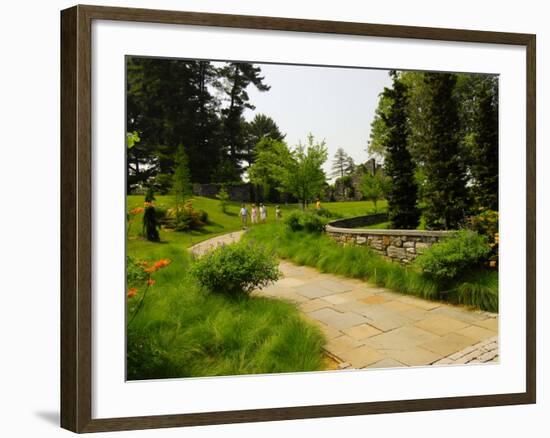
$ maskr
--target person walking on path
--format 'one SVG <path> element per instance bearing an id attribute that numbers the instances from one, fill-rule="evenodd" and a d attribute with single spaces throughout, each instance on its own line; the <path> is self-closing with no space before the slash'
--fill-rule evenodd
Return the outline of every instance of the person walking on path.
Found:
<path id="1" fill-rule="evenodd" d="M 240 214 L 241 220 L 243 227 L 245 230 L 247 225 L 248 211 L 245 204 L 242 204 L 242 209 L 241 207 Z"/>
<path id="2" fill-rule="evenodd" d="M 316 204 L 316 208 L 317 210 L 321 209 L 321 203 L 319 199 L 317 199 Z"/>
<path id="3" fill-rule="evenodd" d="M 257 224 L 258 222 L 258 210 L 255 204 L 252 204 L 251 213 L 251 224 Z"/>
<path id="4" fill-rule="evenodd" d="M 260 219 L 262 223 L 265 223 L 267 219 L 267 210 L 266 206 L 262 203 L 260 205 Z"/>

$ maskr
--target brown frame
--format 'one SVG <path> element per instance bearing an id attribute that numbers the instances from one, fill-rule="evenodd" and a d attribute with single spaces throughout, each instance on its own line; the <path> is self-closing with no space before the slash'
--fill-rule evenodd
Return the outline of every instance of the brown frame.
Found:
<path id="1" fill-rule="evenodd" d="M 536 85 L 535 61 L 536 53 L 536 35 L 526 34 L 357 23 L 267 17 L 90 6 L 77 5 L 61 12 L 61 426 L 75 432 L 90 432 L 297 419 L 507 405 L 536 403 L 536 253 L 535 232 L 536 204 L 535 197 L 536 175 L 535 137 Z M 92 398 L 91 239 L 91 179 L 92 175 L 91 136 L 91 20 L 111 20 L 306 32 L 501 44 L 525 46 L 527 57 L 526 121 L 527 168 L 526 237 L 527 275 L 526 290 L 527 308 L 526 331 L 526 392 L 505 394 L 312 406 L 119 418 L 91 419 Z"/>

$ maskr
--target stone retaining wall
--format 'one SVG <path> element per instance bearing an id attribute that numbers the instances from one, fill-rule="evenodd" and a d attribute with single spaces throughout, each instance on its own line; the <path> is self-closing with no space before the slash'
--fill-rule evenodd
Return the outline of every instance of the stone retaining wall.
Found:
<path id="1" fill-rule="evenodd" d="M 349 221 L 345 220 L 336 221 L 329 223 L 326 227 L 326 231 L 329 237 L 342 244 L 368 245 L 375 252 L 392 260 L 402 263 L 409 263 L 430 246 L 453 233 L 453 231 L 404 230 L 363 229 L 344 227 L 347 225 L 357 223 L 358 218 L 351 218 Z"/>

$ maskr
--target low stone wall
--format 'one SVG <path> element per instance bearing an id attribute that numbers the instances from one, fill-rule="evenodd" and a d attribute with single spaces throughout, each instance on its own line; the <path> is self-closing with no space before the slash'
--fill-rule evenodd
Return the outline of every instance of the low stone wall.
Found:
<path id="1" fill-rule="evenodd" d="M 329 237 L 342 244 L 348 244 L 365 245 L 370 247 L 375 252 L 394 261 L 402 263 L 409 263 L 430 246 L 453 233 L 453 231 L 402 230 L 365 229 L 355 228 L 350 228 L 350 224 L 357 223 L 358 218 L 352 218 L 349 220 L 342 220 L 329 223 L 326 227 L 326 231 Z M 381 222 L 377 220 L 373 223 Z"/>
<path id="2" fill-rule="evenodd" d="M 229 196 L 229 201 L 246 202 L 251 202 L 251 186 L 249 183 L 235 184 L 227 184 L 225 185 L 213 183 L 201 184 L 195 183 L 193 186 L 193 195 L 215 198 L 223 186 L 226 190 Z"/>
<path id="3" fill-rule="evenodd" d="M 375 214 L 355 217 L 331 221 L 329 225 L 333 227 L 349 229 L 352 228 L 357 228 L 369 226 L 380 223 L 388 221 L 388 213 L 379 213 Z"/>

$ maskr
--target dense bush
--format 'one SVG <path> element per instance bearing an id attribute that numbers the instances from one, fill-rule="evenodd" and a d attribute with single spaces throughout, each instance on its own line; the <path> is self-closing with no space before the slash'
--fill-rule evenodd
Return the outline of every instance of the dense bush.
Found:
<path id="1" fill-rule="evenodd" d="M 498 211 L 490 210 L 482 210 L 479 214 L 470 217 L 468 221 L 468 228 L 480 234 L 487 236 L 491 249 L 491 253 L 489 259 L 491 263 L 491 266 L 496 267 L 498 263 L 499 233 L 499 215 Z"/>
<path id="2" fill-rule="evenodd" d="M 292 211 L 287 217 L 285 221 L 286 225 L 293 231 L 299 231 L 303 230 L 312 233 L 319 233 L 323 232 L 326 224 L 326 220 L 318 214 L 310 212 Z"/>
<path id="3" fill-rule="evenodd" d="M 168 209 L 164 217 L 163 223 L 167 228 L 171 228 L 177 231 L 184 231 L 200 229 L 208 222 L 208 213 L 203 210 L 198 210 L 194 209 L 191 201 L 187 201 L 184 205 L 176 208 Z"/>
<path id="4" fill-rule="evenodd" d="M 235 297 L 248 295 L 255 289 L 260 289 L 279 279 L 278 262 L 275 256 L 258 246 L 241 243 L 238 243 L 219 247 L 198 259 L 191 268 L 192 273 L 202 286 L 214 293 L 224 294 Z"/>
<path id="5" fill-rule="evenodd" d="M 487 260 L 491 252 L 491 247 L 486 236 L 477 233 L 470 230 L 462 230 L 457 232 L 452 236 L 434 245 L 416 258 L 414 262 L 422 271 L 440 280 L 451 280 L 462 274 L 467 270 L 477 267 Z"/>

